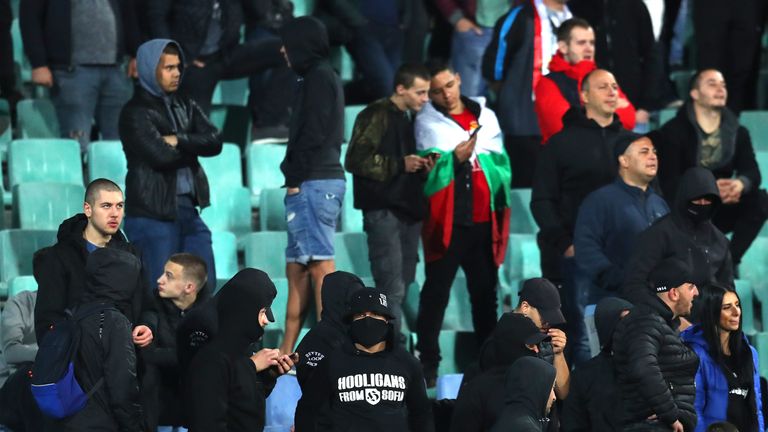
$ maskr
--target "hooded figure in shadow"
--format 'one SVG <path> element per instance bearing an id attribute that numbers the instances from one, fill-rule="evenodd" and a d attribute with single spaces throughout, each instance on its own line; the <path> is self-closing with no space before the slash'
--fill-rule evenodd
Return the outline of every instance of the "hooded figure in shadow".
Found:
<path id="1" fill-rule="evenodd" d="M 508 431 L 523 432 L 546 432 L 549 423 L 548 414 L 555 400 L 554 387 L 556 375 L 556 371 L 554 367 L 545 361 L 534 357 L 522 357 L 512 364 L 508 371 L 506 378 L 506 404 L 501 414 L 489 432 L 504 432 Z"/>

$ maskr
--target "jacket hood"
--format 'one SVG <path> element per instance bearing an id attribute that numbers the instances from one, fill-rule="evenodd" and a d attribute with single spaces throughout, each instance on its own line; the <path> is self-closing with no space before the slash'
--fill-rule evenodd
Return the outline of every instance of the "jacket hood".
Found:
<path id="1" fill-rule="evenodd" d="M 595 62 L 590 60 L 583 60 L 575 64 L 570 64 L 559 51 L 552 58 L 548 67 L 550 72 L 561 72 L 570 78 L 578 80 L 580 90 L 581 85 L 581 81 L 588 73 L 597 68 Z"/>
<path id="2" fill-rule="evenodd" d="M 609 297 L 601 300 L 597 305 L 595 311 L 594 319 L 600 345 L 603 351 L 609 351 L 611 348 L 611 344 L 614 332 L 617 325 L 621 319 L 621 313 L 625 310 L 633 309 L 633 305 L 629 302 L 623 299 L 615 297 Z"/>
<path id="3" fill-rule="evenodd" d="M 524 412 L 537 420 L 546 417 L 546 406 L 555 381 L 556 373 L 554 367 L 545 361 L 535 357 L 524 357 L 515 361 L 510 367 L 506 376 L 506 405 L 515 407 L 516 411 Z"/>
<path id="4" fill-rule="evenodd" d="M 292 68 L 297 74 L 302 75 L 308 71 L 313 65 L 321 61 L 328 59 L 330 51 L 328 32 L 322 22 L 315 18 L 306 16 L 291 20 L 285 24 L 281 30 L 281 35 L 284 47 Z"/>
<path id="5" fill-rule="evenodd" d="M 618 116 L 614 112 L 613 122 L 605 128 L 601 127 L 598 123 L 593 120 L 588 118 L 583 107 L 571 107 L 564 115 L 562 119 L 565 129 L 566 127 L 579 126 L 585 128 L 598 130 L 605 129 L 620 131 L 624 130 L 623 126 Z"/>
<path id="6" fill-rule="evenodd" d="M 706 341 L 704 337 L 703 330 L 700 324 L 695 324 L 684 331 L 680 333 L 680 337 L 686 344 L 691 345 L 699 346 L 704 352 L 710 352 Z"/>
<path id="7" fill-rule="evenodd" d="M 347 304 L 349 296 L 355 291 L 366 288 L 361 279 L 354 274 L 342 271 L 336 271 L 325 276 L 322 286 L 321 297 L 323 307 L 322 314 L 322 320 L 330 323 L 340 330 L 345 331 L 344 318 L 347 312 Z"/>
<path id="8" fill-rule="evenodd" d="M 63 243 L 68 241 L 83 242 L 83 233 L 88 223 L 88 218 L 82 213 L 78 213 L 62 222 L 59 226 L 57 233 L 57 241 Z M 125 242 L 125 238 L 119 229 L 111 238 L 120 241 Z"/>
<path id="9" fill-rule="evenodd" d="M 89 254 L 86 264 L 86 286 L 81 301 L 83 303 L 102 301 L 111 303 L 117 306 L 121 311 L 126 312 L 137 288 L 142 286 L 141 281 L 141 261 L 131 253 L 115 248 L 99 248 Z"/>
<path id="10" fill-rule="evenodd" d="M 715 178 L 711 171 L 702 167 L 690 167 L 683 175 L 678 186 L 677 193 L 672 211 L 677 217 L 689 221 L 691 221 L 687 215 L 687 205 L 692 200 L 704 197 L 709 198 L 713 203 L 715 210 L 721 205 L 721 201 Z"/>
<path id="11" fill-rule="evenodd" d="M 257 342 L 262 336 L 264 331 L 259 322 L 259 311 L 263 308 L 270 307 L 277 293 L 275 286 L 267 274 L 263 271 L 251 268 L 247 268 L 240 271 L 226 283 L 216 295 L 216 309 L 218 317 L 218 328 L 214 340 L 225 353 L 232 355 L 238 355 L 244 353 L 250 343 Z"/>
<path id="12" fill-rule="evenodd" d="M 178 43 L 169 39 L 152 39 L 142 44 L 138 49 L 136 59 L 140 86 L 151 94 L 157 97 L 165 97 L 165 93 L 157 82 L 156 71 L 161 56 L 164 49 L 169 45 L 174 45 L 178 50 L 180 54 L 180 69 L 181 75 L 180 82 L 183 77 L 183 66 L 185 61 L 182 49 Z"/>

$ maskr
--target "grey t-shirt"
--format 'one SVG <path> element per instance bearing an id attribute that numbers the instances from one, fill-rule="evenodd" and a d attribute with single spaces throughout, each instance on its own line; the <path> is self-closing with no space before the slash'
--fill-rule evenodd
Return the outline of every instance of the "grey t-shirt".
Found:
<path id="1" fill-rule="evenodd" d="M 118 47 L 118 37 L 117 20 L 111 0 L 71 0 L 71 10 L 72 64 L 77 65 L 112 65 L 118 63 L 117 55 Z"/>

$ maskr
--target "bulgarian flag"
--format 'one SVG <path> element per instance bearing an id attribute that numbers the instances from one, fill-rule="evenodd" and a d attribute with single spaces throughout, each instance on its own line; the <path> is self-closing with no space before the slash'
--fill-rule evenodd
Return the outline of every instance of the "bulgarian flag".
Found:
<path id="1" fill-rule="evenodd" d="M 423 156 L 433 153 L 440 154 L 424 185 L 424 194 L 428 198 L 429 210 L 422 228 L 422 237 L 426 262 L 432 262 L 444 256 L 451 242 L 454 211 L 454 192 L 455 186 L 453 158 L 452 152 L 459 143 L 469 138 L 469 133 L 452 119 L 436 110 L 431 103 L 427 103 L 416 118 L 415 133 L 418 153 Z M 510 193 L 511 171 L 509 159 L 503 147 L 502 134 L 495 115 L 491 110 L 484 107 L 485 98 L 471 98 L 480 105 L 482 110 L 477 123 L 483 126 L 478 133 L 475 150 L 470 159 L 472 163 L 477 162 L 482 170 L 490 192 L 490 206 L 492 233 L 492 245 L 495 264 L 500 267 L 504 260 L 509 233 L 510 211 Z"/>

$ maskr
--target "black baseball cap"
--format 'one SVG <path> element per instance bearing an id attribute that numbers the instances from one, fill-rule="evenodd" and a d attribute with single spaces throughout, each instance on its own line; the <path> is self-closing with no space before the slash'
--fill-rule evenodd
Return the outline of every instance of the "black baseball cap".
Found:
<path id="1" fill-rule="evenodd" d="M 678 258 L 668 258 L 661 262 L 651 271 L 650 276 L 651 287 L 654 293 L 661 293 L 666 292 L 673 288 L 676 288 L 686 283 L 695 283 L 690 266 L 685 262 Z"/>
<path id="2" fill-rule="evenodd" d="M 355 291 L 351 296 L 349 302 L 349 312 L 346 318 L 351 319 L 353 315 L 366 312 L 372 312 L 386 317 L 391 320 L 395 318 L 388 306 L 388 298 L 383 292 L 373 288 L 365 288 Z"/>
<path id="3" fill-rule="evenodd" d="M 634 142 L 644 137 L 645 136 L 632 132 L 623 132 L 617 139 L 614 145 L 614 153 L 613 151 L 614 160 L 625 153 L 628 147 Z"/>
<path id="4" fill-rule="evenodd" d="M 533 278 L 525 281 L 522 288 L 519 293 L 520 301 L 525 301 L 530 305 L 536 308 L 539 312 L 543 321 L 547 323 L 551 326 L 562 324 L 566 322 L 565 318 L 560 310 L 561 306 L 559 293 L 557 288 L 548 280 L 544 278 Z"/>

